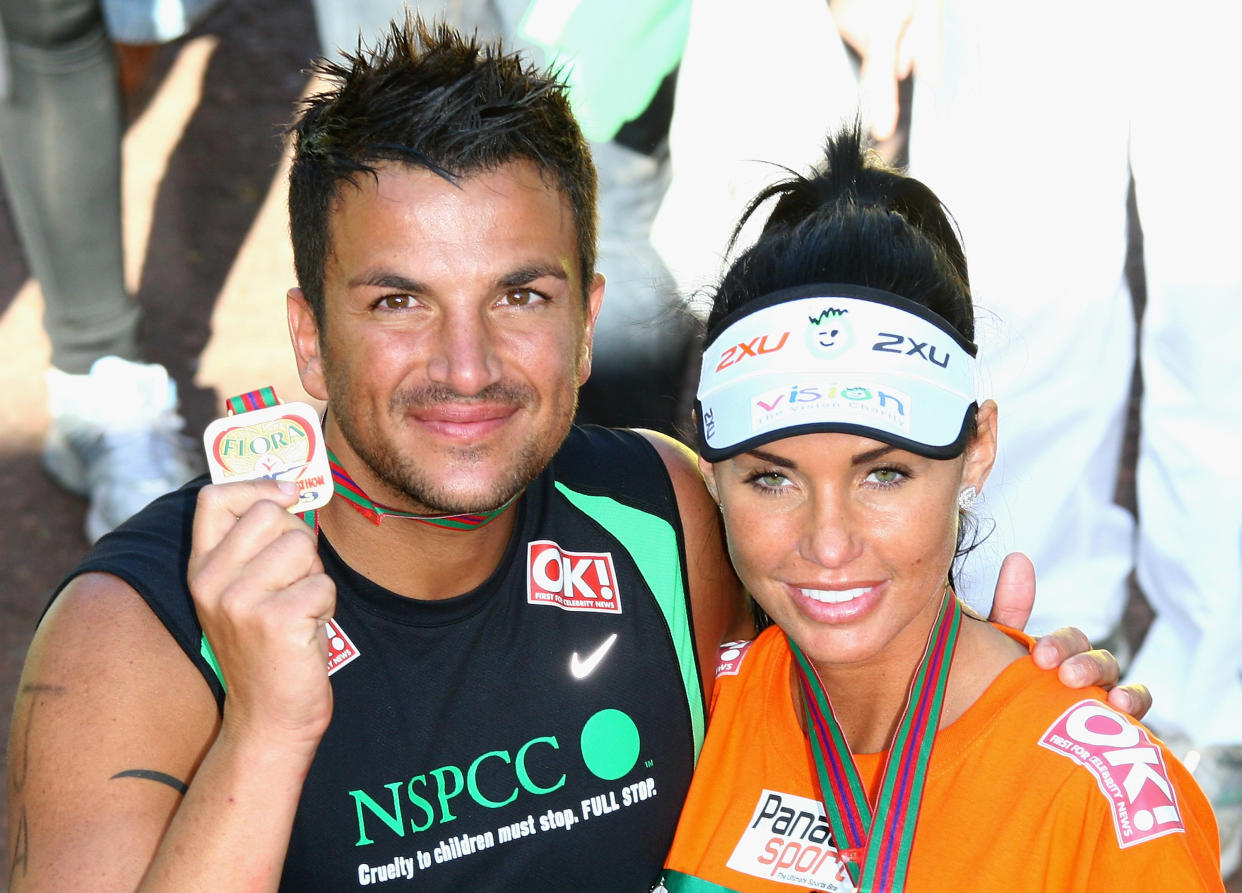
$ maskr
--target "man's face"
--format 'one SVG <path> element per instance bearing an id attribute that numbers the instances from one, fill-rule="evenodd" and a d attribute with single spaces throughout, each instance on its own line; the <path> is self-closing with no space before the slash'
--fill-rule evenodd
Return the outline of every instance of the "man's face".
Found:
<path id="1" fill-rule="evenodd" d="M 381 165 L 377 178 L 360 177 L 358 189 L 344 184 L 330 221 L 331 251 L 325 266 L 325 309 L 321 330 L 297 289 L 290 293 L 290 323 L 304 387 L 329 403 L 331 444 L 345 468 L 375 498 L 417 511 L 459 513 L 492 509 L 518 493 L 544 468 L 565 437 L 574 415 L 577 388 L 589 373 L 590 340 L 604 288 L 601 276 L 590 284 L 584 309 L 574 222 L 567 198 L 529 162 L 517 162 L 464 178 L 456 186 L 428 171 L 394 163 Z"/>

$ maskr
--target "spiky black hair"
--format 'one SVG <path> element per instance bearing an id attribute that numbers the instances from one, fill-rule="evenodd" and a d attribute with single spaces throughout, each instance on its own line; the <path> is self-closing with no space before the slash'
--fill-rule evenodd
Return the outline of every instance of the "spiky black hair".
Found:
<path id="1" fill-rule="evenodd" d="M 379 163 L 397 162 L 427 169 L 451 182 L 519 160 L 531 161 L 567 196 L 574 216 L 584 294 L 594 272 L 596 249 L 596 175 L 587 144 L 573 116 L 565 87 L 555 72 L 541 71 L 517 54 L 507 53 L 500 42 L 481 42 L 442 23 L 433 25 L 412 14 L 393 24 L 371 49 L 362 44 L 339 60 L 318 59 L 311 70 L 331 86 L 304 100 L 291 127 L 294 155 L 290 176 L 289 211 L 297 281 L 322 324 L 324 267 L 330 248 L 329 213 L 343 183 L 357 184 L 359 175 L 375 176 Z"/>

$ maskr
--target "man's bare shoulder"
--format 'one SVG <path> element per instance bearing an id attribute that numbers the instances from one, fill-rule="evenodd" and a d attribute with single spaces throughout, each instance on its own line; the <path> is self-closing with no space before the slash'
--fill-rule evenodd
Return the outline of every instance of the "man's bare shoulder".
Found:
<path id="1" fill-rule="evenodd" d="M 654 446 L 667 468 L 674 487 L 685 537 L 696 642 L 705 689 L 709 690 L 714 673 L 716 651 L 720 643 L 728 639 L 745 637 L 754 631 L 745 610 L 740 586 L 728 557 L 719 513 L 704 484 L 693 451 L 681 443 L 657 432 L 640 430 L 641 434 Z"/>
<path id="2" fill-rule="evenodd" d="M 8 771 L 9 883 L 11 890 L 72 889 L 84 877 L 114 876 L 139 881 L 196 768 L 220 727 L 216 702 L 205 680 L 139 595 L 118 577 L 94 572 L 74 579 L 56 599 L 36 631 L 18 688 L 10 739 Z"/>
<path id="3" fill-rule="evenodd" d="M 633 429 L 652 445 L 663 462 L 671 478 L 683 522 L 691 522 L 697 527 L 703 525 L 713 527 L 719 527 L 719 512 L 707 491 L 697 465 L 697 459 L 694 452 L 684 444 L 662 433 L 645 429 Z"/>

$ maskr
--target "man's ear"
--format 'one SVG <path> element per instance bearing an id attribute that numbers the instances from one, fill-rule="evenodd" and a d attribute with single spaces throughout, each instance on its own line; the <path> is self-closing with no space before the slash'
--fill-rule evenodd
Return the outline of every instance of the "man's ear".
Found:
<path id="1" fill-rule="evenodd" d="M 967 446 L 964 455 L 962 486 L 973 486 L 981 493 L 996 458 L 998 439 L 998 407 L 994 400 L 988 399 L 980 406 L 976 415 L 976 433 Z"/>
<path id="2" fill-rule="evenodd" d="M 593 340 L 594 331 L 603 302 L 605 287 L 605 277 L 599 273 L 595 273 L 587 291 L 586 312 L 584 323 L 584 332 L 580 360 L 578 382 L 579 386 L 585 383 L 589 377 L 592 368 Z"/>
<path id="3" fill-rule="evenodd" d="M 319 329 L 314 313 L 302 290 L 296 287 L 287 291 L 287 316 L 290 336 L 297 363 L 298 372 L 302 386 L 308 394 L 320 400 L 326 401 L 328 397 L 320 350 Z"/>

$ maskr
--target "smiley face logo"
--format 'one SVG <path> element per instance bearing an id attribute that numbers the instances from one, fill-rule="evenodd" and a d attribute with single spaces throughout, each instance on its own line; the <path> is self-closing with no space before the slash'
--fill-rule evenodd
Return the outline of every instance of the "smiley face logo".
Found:
<path id="1" fill-rule="evenodd" d="M 823 310 L 817 315 L 808 317 L 809 325 L 806 331 L 806 342 L 811 353 L 826 357 L 834 356 L 845 352 L 854 344 L 854 336 L 847 317 L 848 311 L 830 307 Z"/>

